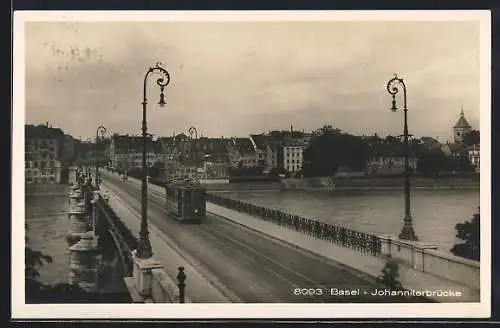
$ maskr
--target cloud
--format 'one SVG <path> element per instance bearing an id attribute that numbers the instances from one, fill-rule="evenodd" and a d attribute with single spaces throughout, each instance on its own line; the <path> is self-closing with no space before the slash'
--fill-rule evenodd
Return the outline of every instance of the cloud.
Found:
<path id="1" fill-rule="evenodd" d="M 382 23 L 366 22 L 306 22 L 302 23 L 210 22 L 101 22 L 38 22 L 26 24 L 26 88 L 27 100 L 26 117 L 29 122 L 56 122 L 66 131 L 76 136 L 93 136 L 98 125 L 105 125 L 109 131 L 124 133 L 138 133 L 140 127 L 143 78 L 149 66 L 161 61 L 170 72 L 172 79 L 167 89 L 167 107 L 158 109 L 159 90 L 153 77 L 148 81 L 148 121 L 150 132 L 159 135 L 167 135 L 194 125 L 206 135 L 246 135 L 256 131 L 283 128 L 288 129 L 291 123 L 310 131 L 330 122 L 338 122 L 342 129 L 355 133 L 394 133 L 400 128 L 397 116 L 389 112 L 390 98 L 384 86 L 396 71 L 408 82 L 408 99 L 412 112 L 412 127 L 422 135 L 448 135 L 462 105 L 470 121 L 477 121 L 479 113 L 478 79 L 479 73 L 478 24 L 469 22 Z M 428 123 L 424 119 L 438 112 L 439 119 Z"/>

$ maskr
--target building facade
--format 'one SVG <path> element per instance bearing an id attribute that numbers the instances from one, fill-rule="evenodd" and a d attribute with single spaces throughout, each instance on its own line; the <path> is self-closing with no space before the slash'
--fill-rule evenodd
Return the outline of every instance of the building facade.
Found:
<path id="1" fill-rule="evenodd" d="M 404 173 L 405 169 L 405 158 L 402 156 L 375 156 L 368 161 L 367 168 L 367 175 L 399 175 Z M 416 157 L 410 155 L 409 160 L 409 167 L 414 171 L 416 170 L 418 161 Z"/>
<path id="2" fill-rule="evenodd" d="M 58 128 L 53 128 L 47 125 L 25 125 L 25 183 L 32 184 L 56 184 L 61 183 L 61 177 L 63 164 L 62 160 L 64 157 L 64 144 L 66 140 L 65 136 L 62 130 Z"/>
<path id="3" fill-rule="evenodd" d="M 468 156 L 469 160 L 474 167 L 476 172 L 479 173 L 480 171 L 480 146 L 478 145 L 474 145 L 474 146 L 470 148 L 468 152 Z"/>
<path id="4" fill-rule="evenodd" d="M 109 154 L 109 164 L 115 169 L 119 171 L 129 171 L 142 168 L 142 156 L 143 152 L 142 141 L 142 136 L 116 135 L 116 134 L 111 137 L 108 154 Z M 164 162 L 164 155 L 160 143 L 149 138 L 147 142 L 147 146 L 146 163 L 149 168 Z"/>
<path id="5" fill-rule="evenodd" d="M 250 138 L 232 138 L 232 142 L 229 144 L 228 148 L 229 160 L 231 167 L 236 168 L 244 168 L 257 167 L 259 159 L 257 152 Z"/>
<path id="6" fill-rule="evenodd" d="M 283 147 L 284 167 L 285 170 L 293 174 L 301 171 L 303 166 L 303 150 L 304 152 L 303 145 L 299 142 L 295 142 L 291 141 L 286 143 Z"/>

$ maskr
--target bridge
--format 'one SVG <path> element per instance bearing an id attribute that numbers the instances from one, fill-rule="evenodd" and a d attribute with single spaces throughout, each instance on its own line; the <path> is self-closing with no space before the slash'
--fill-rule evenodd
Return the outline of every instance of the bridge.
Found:
<path id="1" fill-rule="evenodd" d="M 135 256 L 134 249 L 140 226 L 140 181 L 133 178 L 123 181 L 115 174 L 101 170 L 102 183 L 99 191 L 95 191 L 87 183 L 81 186 L 96 235 L 109 234 L 133 299 L 138 302 L 173 302 L 182 301 L 202 303 L 281 303 L 432 302 L 479 302 L 479 263 L 441 253 L 428 243 L 408 243 L 391 236 L 377 236 L 328 225 L 213 194 L 207 195 L 207 220 L 198 225 L 185 225 L 170 217 L 165 207 L 164 190 L 160 183 L 149 181 L 148 200 L 150 238 L 154 254 L 148 266 L 144 267 Z M 460 292 L 460 298 L 440 295 L 367 296 L 367 291 L 384 287 L 376 280 L 389 258 L 396 259 L 400 265 L 400 281 L 407 290 L 422 290 L 429 287 Z M 180 266 L 187 276 L 185 291 L 178 288 L 185 283 L 177 280 Z M 358 291 L 346 296 L 337 292 L 345 290 Z"/>

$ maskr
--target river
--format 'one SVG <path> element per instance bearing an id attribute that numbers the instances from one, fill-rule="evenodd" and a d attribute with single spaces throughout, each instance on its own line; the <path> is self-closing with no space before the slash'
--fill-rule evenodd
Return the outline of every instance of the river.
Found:
<path id="1" fill-rule="evenodd" d="M 402 191 L 379 191 L 312 191 L 290 191 L 254 192 L 248 191 L 223 193 L 227 196 L 270 208 L 279 209 L 286 212 L 320 220 L 332 224 L 362 232 L 386 234 L 398 234 L 402 226 L 402 220 L 404 212 L 404 200 Z M 434 242 L 440 250 L 447 253 L 458 241 L 456 237 L 455 225 L 471 218 L 478 209 L 480 202 L 480 196 L 479 189 L 461 190 L 429 190 L 417 189 L 412 191 L 411 198 L 411 210 L 414 221 L 414 227 L 420 241 Z"/>
<path id="2" fill-rule="evenodd" d="M 51 264 L 46 264 L 38 270 L 40 274 L 39 280 L 45 284 L 65 283 L 68 281 L 69 271 L 69 246 L 66 240 L 69 230 L 68 205 L 69 207 L 68 186 L 60 185 L 26 185 L 25 208 L 25 222 L 28 227 L 27 233 L 28 245 L 34 249 L 52 257 L 53 261 Z"/>

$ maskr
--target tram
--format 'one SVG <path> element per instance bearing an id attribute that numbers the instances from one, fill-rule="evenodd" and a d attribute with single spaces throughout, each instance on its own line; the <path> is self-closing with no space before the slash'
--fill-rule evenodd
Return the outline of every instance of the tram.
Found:
<path id="1" fill-rule="evenodd" d="M 206 188 L 200 185 L 192 183 L 188 181 L 183 181 L 181 182 L 170 182 L 165 185 L 166 205 L 167 212 L 177 220 L 186 223 L 200 223 L 206 218 Z"/>

